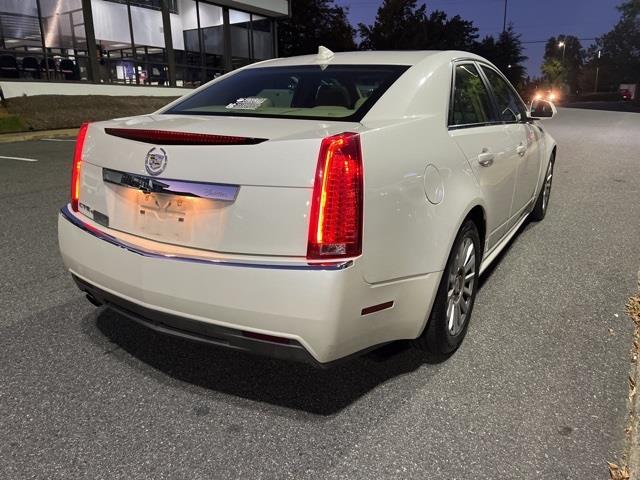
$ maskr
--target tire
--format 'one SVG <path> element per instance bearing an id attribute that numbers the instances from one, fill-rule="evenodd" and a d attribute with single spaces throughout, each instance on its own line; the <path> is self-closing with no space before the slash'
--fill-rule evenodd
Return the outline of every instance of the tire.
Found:
<path id="1" fill-rule="evenodd" d="M 545 218 L 548 207 L 551 191 L 553 176 L 553 172 L 555 160 L 555 155 L 553 155 L 550 160 L 545 174 L 543 186 L 542 187 L 535 205 L 530 215 L 530 219 L 534 221 L 540 221 Z"/>
<path id="2" fill-rule="evenodd" d="M 466 334 L 473 308 L 478 287 L 479 271 L 481 259 L 481 243 L 477 227 L 473 221 L 466 220 L 457 235 L 446 265 L 427 324 L 421 336 L 414 340 L 415 346 L 427 353 L 430 358 L 435 361 L 443 361 L 456 351 Z M 470 245 L 474 246 L 470 257 L 465 259 Z"/>

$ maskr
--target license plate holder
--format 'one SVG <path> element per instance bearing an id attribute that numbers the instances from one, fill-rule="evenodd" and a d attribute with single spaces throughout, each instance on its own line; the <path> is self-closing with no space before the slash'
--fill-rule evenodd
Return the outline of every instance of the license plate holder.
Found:
<path id="1" fill-rule="evenodd" d="M 195 211 L 192 198 L 170 194 L 150 193 L 139 192 L 135 217 L 136 230 L 144 236 L 154 237 L 169 242 L 188 242 L 192 239 Z"/>

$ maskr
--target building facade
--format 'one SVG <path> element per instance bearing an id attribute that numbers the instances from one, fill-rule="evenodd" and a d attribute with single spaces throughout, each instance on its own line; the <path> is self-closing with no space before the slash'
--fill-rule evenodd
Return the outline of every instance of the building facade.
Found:
<path id="1" fill-rule="evenodd" d="M 190 87 L 197 86 L 223 73 L 247 64 L 277 56 L 277 34 L 276 19 L 289 14 L 291 0 L 17 0 L 0 0 L 0 78 L 51 81 L 76 81 L 96 83 Z"/>

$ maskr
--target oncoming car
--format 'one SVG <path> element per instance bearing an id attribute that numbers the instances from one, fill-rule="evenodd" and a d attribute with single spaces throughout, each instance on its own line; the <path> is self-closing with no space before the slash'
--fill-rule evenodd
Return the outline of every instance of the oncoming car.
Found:
<path id="1" fill-rule="evenodd" d="M 550 102 L 556 102 L 556 103 L 560 100 L 560 96 L 558 91 L 552 90 L 548 90 L 544 91 L 536 91 L 533 97 L 533 101 L 544 100 Z"/>
<path id="2" fill-rule="evenodd" d="M 528 218 L 541 221 L 547 212 L 557 146 L 498 69 L 481 57 L 463 52 L 373 52 L 333 53 L 321 49 L 320 54 L 260 62 L 224 75 L 153 114 L 82 125 L 73 160 L 71 201 L 59 214 L 59 243 L 64 263 L 92 303 L 107 306 L 157 331 L 235 349 L 322 365 L 401 339 L 410 339 L 434 358 L 444 359 L 455 351 L 467 332 L 480 276 Z M 553 116 L 556 108 L 546 108 L 539 116 Z"/>

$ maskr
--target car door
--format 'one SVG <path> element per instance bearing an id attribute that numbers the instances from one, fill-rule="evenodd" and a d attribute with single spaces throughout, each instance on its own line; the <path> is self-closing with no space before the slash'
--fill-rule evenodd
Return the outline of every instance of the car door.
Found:
<path id="1" fill-rule="evenodd" d="M 486 203 L 487 230 L 486 247 L 488 251 L 507 232 L 510 216 L 517 171 L 516 150 L 517 145 L 507 126 L 499 119 L 487 85 L 474 62 L 459 62 L 454 65 L 452 88 L 449 110 L 449 133 L 466 157 L 477 179 Z"/>
<path id="2" fill-rule="evenodd" d="M 513 202 L 511 210 L 512 223 L 517 222 L 524 210 L 531 202 L 535 193 L 540 171 L 541 154 L 538 143 L 540 132 L 535 126 L 527 122 L 527 109 L 517 93 L 504 77 L 492 67 L 482 64 L 481 69 L 487 79 L 495 98 L 501 120 L 506 124 L 516 146 L 517 156 L 513 157 L 517 165 L 517 170 Z"/>

